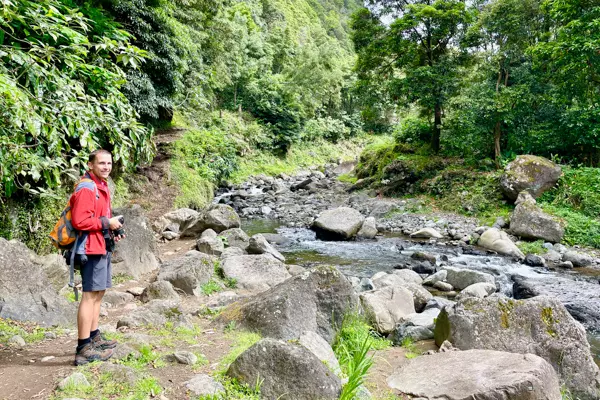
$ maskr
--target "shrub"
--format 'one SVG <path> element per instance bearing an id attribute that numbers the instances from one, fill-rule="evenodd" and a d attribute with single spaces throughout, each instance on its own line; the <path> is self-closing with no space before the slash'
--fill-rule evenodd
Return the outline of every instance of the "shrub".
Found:
<path id="1" fill-rule="evenodd" d="M 432 124 L 426 120 L 421 118 L 410 116 L 402 120 L 402 121 L 394 134 L 395 141 L 399 143 L 429 143 L 431 139 L 432 129 Z"/>

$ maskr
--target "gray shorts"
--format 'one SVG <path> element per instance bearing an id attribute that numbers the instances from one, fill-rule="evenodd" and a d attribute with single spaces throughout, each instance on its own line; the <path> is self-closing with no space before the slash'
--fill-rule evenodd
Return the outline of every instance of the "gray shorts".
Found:
<path id="1" fill-rule="evenodd" d="M 112 287 L 111 266 L 111 252 L 106 255 L 88 255 L 88 260 L 85 264 L 81 266 L 82 286 L 82 292 L 102 291 Z"/>

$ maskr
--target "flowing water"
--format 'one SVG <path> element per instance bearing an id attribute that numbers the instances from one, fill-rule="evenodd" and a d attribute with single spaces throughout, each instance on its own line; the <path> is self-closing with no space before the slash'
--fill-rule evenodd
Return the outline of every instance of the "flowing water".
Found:
<path id="1" fill-rule="evenodd" d="M 257 233 L 277 233 L 287 239 L 286 243 L 277 246 L 279 251 L 285 255 L 287 264 L 296 264 L 308 267 L 319 264 L 336 265 L 345 275 L 367 278 L 380 271 L 389 271 L 407 261 L 413 252 L 420 251 L 435 255 L 449 265 L 482 271 L 494 275 L 501 291 L 508 296 L 512 296 L 512 276 L 516 275 L 542 282 L 560 282 L 565 287 L 590 288 L 596 292 L 600 290 L 598 284 L 589 280 L 576 281 L 579 277 L 572 273 L 552 271 L 540 268 L 533 268 L 505 257 L 480 254 L 464 254 L 461 248 L 439 244 L 421 244 L 396 234 L 388 234 L 375 240 L 361 241 L 329 242 L 318 240 L 310 229 L 281 227 L 277 221 L 269 220 L 245 220 L 241 228 L 250 235 Z M 589 332 L 589 341 L 597 361 L 600 366 L 600 334 Z M 586 298 L 578 300 L 585 302 Z"/>

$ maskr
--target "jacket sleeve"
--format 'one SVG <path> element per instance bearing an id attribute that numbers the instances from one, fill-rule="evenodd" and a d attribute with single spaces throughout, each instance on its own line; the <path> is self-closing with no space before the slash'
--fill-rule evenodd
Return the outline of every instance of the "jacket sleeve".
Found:
<path id="1" fill-rule="evenodd" d="M 105 225 L 108 227 L 108 220 L 104 217 L 100 218 L 95 215 L 95 191 L 85 188 L 74 193 L 71 199 L 71 218 L 73 226 L 76 230 L 83 231 L 101 231 Z"/>

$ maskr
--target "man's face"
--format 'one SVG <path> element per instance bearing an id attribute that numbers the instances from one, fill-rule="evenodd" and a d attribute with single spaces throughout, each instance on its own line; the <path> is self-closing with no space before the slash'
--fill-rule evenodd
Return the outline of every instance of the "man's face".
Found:
<path id="1" fill-rule="evenodd" d="M 102 153 L 96 155 L 94 162 L 88 162 L 88 166 L 91 172 L 97 177 L 106 180 L 109 176 L 111 172 L 112 168 L 112 159 L 111 155 Z"/>

